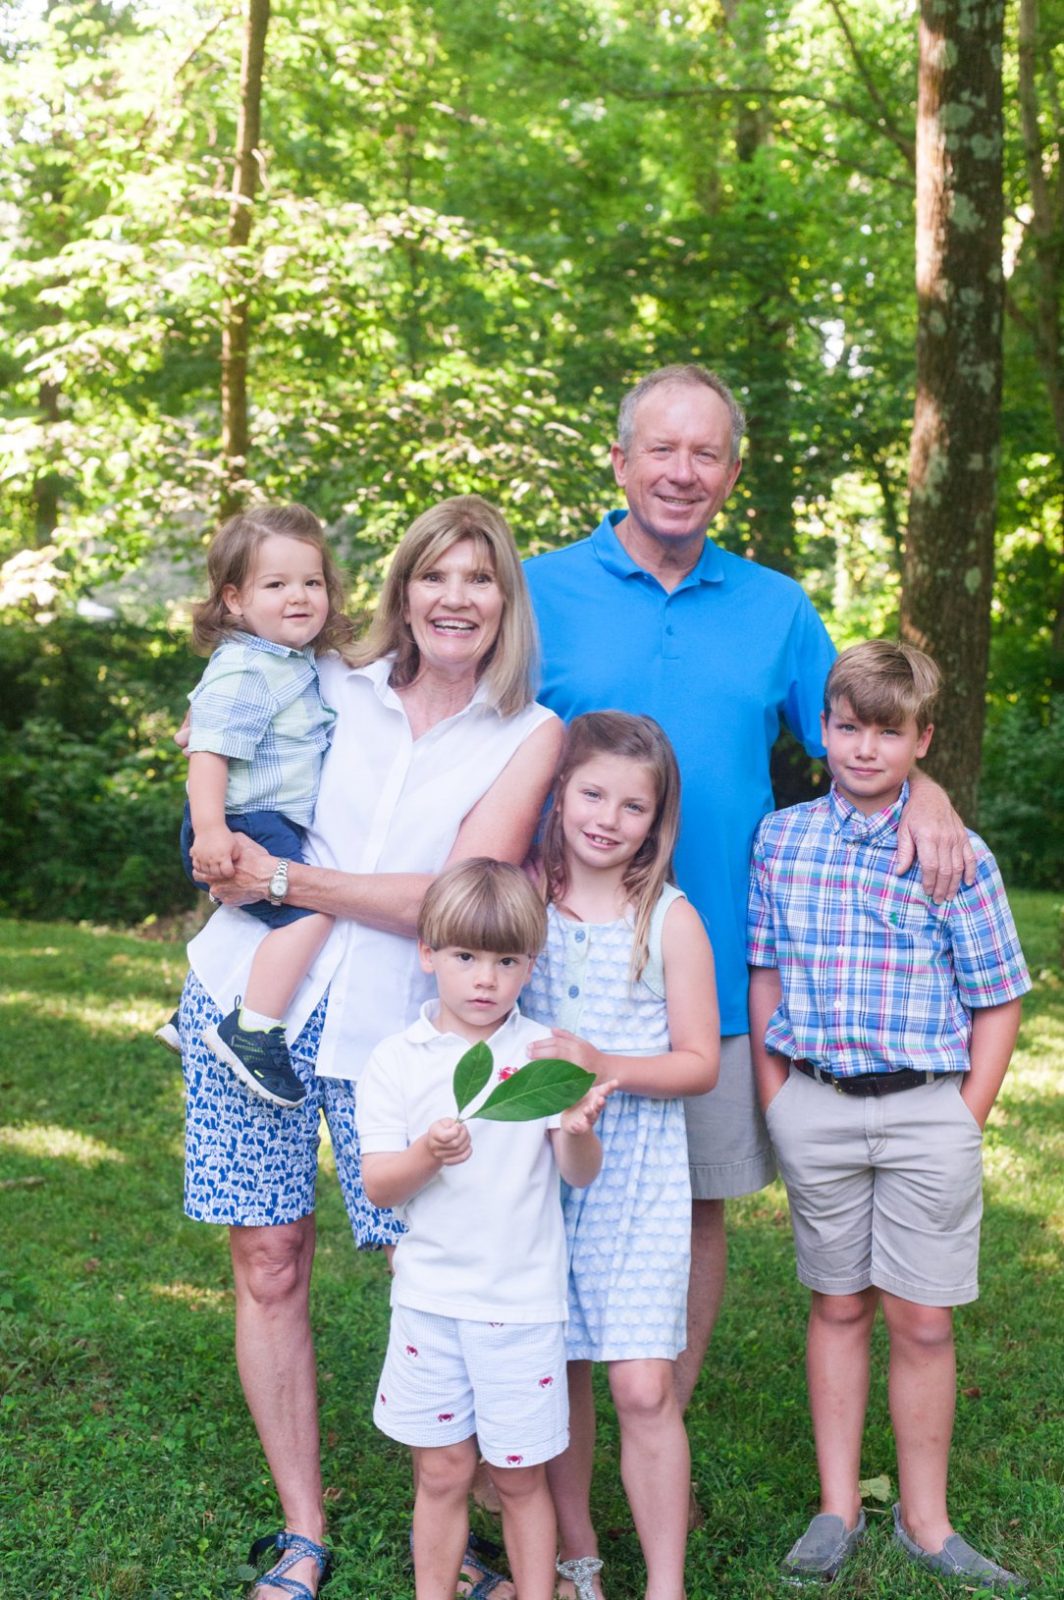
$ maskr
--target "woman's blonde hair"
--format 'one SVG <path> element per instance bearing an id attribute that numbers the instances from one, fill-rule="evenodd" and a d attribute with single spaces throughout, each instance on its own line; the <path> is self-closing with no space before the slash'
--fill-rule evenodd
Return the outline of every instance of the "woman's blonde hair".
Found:
<path id="1" fill-rule="evenodd" d="M 531 703 L 538 672 L 538 638 L 519 556 L 512 532 L 500 511 L 478 495 L 448 498 L 421 514 L 405 533 L 393 556 L 373 620 L 360 642 L 344 656 L 352 666 L 364 666 L 394 652 L 396 659 L 391 675 L 392 685 L 402 688 L 414 681 L 420 667 L 420 653 L 404 615 L 408 585 L 428 571 L 455 543 L 472 540 L 478 560 L 492 569 L 503 602 L 497 638 L 478 670 L 492 704 L 506 717 Z"/>
<path id="2" fill-rule="evenodd" d="M 540 854 L 542 888 L 548 903 L 563 901 L 568 885 L 563 830 L 564 791 L 574 771 L 597 754 L 624 757 L 649 769 L 655 788 L 656 806 L 652 826 L 638 852 L 627 865 L 622 882 L 634 912 L 634 936 L 628 980 L 634 985 L 645 969 L 649 955 L 649 929 L 654 908 L 672 872 L 674 851 L 680 823 L 680 775 L 673 747 L 663 729 L 652 718 L 613 711 L 581 714 L 569 724 L 552 788 L 551 807 L 544 830 Z"/>
<path id="3" fill-rule="evenodd" d="M 249 578 L 259 546 L 268 538 L 275 535 L 292 538 L 312 546 L 320 553 L 329 609 L 323 627 L 312 643 L 316 654 L 346 646 L 354 637 L 353 623 L 343 614 L 344 594 L 342 581 L 325 539 L 320 520 L 306 507 L 296 503 L 284 505 L 255 507 L 230 517 L 215 534 L 207 555 L 209 598 L 193 607 L 192 646 L 198 652 L 207 655 L 236 630 L 248 631 L 245 621 L 227 608 L 222 594 L 227 587 L 243 589 Z"/>
<path id="4" fill-rule="evenodd" d="M 443 872 L 432 882 L 422 902 L 417 925 L 418 938 L 433 950 L 454 947 L 503 954 L 539 955 L 546 937 L 546 916 L 543 902 L 525 873 L 514 865 L 482 856 L 457 863 Z"/>

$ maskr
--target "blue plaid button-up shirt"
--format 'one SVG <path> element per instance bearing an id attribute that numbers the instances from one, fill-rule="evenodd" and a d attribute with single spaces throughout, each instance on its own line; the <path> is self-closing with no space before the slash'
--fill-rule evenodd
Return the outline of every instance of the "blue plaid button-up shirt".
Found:
<path id="1" fill-rule="evenodd" d="M 324 754 L 329 742 L 335 714 L 321 699 L 317 666 L 311 644 L 298 651 L 238 630 L 212 653 L 200 682 L 189 696 L 191 724 L 188 752 L 206 751 L 226 757 L 230 761 L 225 806 L 226 814 L 271 810 L 280 812 L 294 822 L 305 827 L 312 821 Z"/>
<path id="2" fill-rule="evenodd" d="M 996 863 L 982 839 L 970 833 L 977 860 L 976 883 L 962 886 L 953 900 L 936 906 L 923 891 L 918 865 L 899 878 L 893 871 L 899 816 L 909 792 L 906 784 L 896 804 L 872 816 L 864 816 L 832 789 L 828 796 L 767 815 L 755 835 L 750 884 L 747 948 L 750 966 L 779 968 L 784 998 L 768 1023 L 766 1048 L 789 1058 L 804 1058 L 837 1075 L 884 1073 L 903 1068 L 942 1072 L 967 1071 L 971 1009 L 1000 1005 L 1029 991 L 1031 984 Z"/>

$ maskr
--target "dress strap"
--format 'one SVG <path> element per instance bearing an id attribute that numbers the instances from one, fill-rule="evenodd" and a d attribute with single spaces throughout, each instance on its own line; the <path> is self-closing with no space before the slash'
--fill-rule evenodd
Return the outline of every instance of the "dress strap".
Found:
<path id="1" fill-rule="evenodd" d="M 670 907 L 676 900 L 686 898 L 682 891 L 674 885 L 666 883 L 663 888 L 652 913 L 648 934 L 648 960 L 641 979 L 659 999 L 665 999 L 665 987 L 664 964 L 662 946 L 664 921 Z"/>

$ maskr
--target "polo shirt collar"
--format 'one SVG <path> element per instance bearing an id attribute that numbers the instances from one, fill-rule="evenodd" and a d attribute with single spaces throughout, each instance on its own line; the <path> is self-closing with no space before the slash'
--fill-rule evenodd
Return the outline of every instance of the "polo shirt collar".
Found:
<path id="1" fill-rule="evenodd" d="M 595 553 L 604 568 L 616 576 L 623 578 L 653 577 L 631 557 L 617 536 L 616 529 L 629 513 L 624 507 L 607 513 L 592 535 L 591 542 Z M 725 577 L 719 547 L 706 536 L 698 562 L 672 593 L 697 584 L 722 582 Z"/>
<path id="2" fill-rule="evenodd" d="M 291 647 L 279 644 L 243 630 L 233 630 L 230 636 L 232 640 L 250 648 L 282 657 L 295 656 L 314 662 L 315 655 L 312 643 L 301 648 Z"/>
<path id="3" fill-rule="evenodd" d="M 469 1045 L 457 1034 L 441 1031 L 434 1025 L 439 1009 L 439 999 L 431 999 L 423 1003 L 416 1020 L 406 1029 L 405 1038 L 412 1043 L 434 1045 L 445 1044 L 450 1051 L 456 1041 Z M 487 1041 L 489 1048 L 504 1047 L 512 1034 L 516 1033 L 523 1018 L 516 1004 L 509 1014 Z"/>
<path id="4" fill-rule="evenodd" d="M 828 795 L 832 828 L 842 838 L 856 842 L 888 843 L 893 847 L 902 811 L 909 798 L 909 782 L 905 782 L 896 801 L 879 812 L 866 816 L 841 795 L 834 780 Z"/>

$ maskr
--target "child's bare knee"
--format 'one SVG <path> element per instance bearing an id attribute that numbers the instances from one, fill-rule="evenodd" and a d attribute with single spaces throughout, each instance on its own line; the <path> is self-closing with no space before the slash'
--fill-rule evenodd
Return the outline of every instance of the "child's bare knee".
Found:
<path id="1" fill-rule="evenodd" d="M 835 1295 L 814 1291 L 811 1300 L 811 1317 L 820 1323 L 838 1329 L 854 1327 L 866 1322 L 870 1323 L 874 1318 L 878 1300 L 878 1292 L 872 1288 L 857 1293 Z"/>
<path id="2" fill-rule="evenodd" d="M 477 1456 L 472 1439 L 453 1445 L 421 1449 L 416 1452 L 417 1492 L 433 1498 L 448 1498 L 458 1495 L 465 1497 L 471 1489 L 476 1468 Z"/>
<path id="3" fill-rule="evenodd" d="M 951 1345 L 953 1338 L 953 1323 L 952 1308 L 921 1305 L 892 1296 L 884 1296 L 884 1314 L 892 1341 L 899 1340 L 928 1351 Z"/>
<path id="4" fill-rule="evenodd" d="M 660 1361 L 615 1362 L 610 1367 L 609 1379 L 611 1391 L 618 1414 L 621 1419 L 655 1420 L 677 1405 L 671 1363 Z"/>
<path id="5" fill-rule="evenodd" d="M 490 1476 L 503 1504 L 517 1504 L 540 1492 L 546 1486 L 546 1472 L 545 1463 L 526 1467 L 501 1467 L 489 1463 Z"/>

